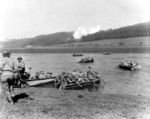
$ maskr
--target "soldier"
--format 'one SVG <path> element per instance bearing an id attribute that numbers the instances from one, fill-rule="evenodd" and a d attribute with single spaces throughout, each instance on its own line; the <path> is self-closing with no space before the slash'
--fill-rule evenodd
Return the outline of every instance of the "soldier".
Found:
<path id="1" fill-rule="evenodd" d="M 44 71 L 40 71 L 39 79 L 45 79 L 45 75 Z"/>
<path id="2" fill-rule="evenodd" d="M 96 79 L 99 78 L 98 75 L 98 73 L 92 70 L 91 66 L 89 66 L 88 69 L 87 74 L 87 78 L 91 79 L 92 80 L 96 78 Z"/>
<path id="3" fill-rule="evenodd" d="M 64 88 L 67 83 L 65 78 L 66 74 L 67 73 L 63 71 L 61 74 L 57 75 L 55 79 L 56 79 L 55 82 L 55 87 L 59 88 L 60 90 Z"/>
<path id="4" fill-rule="evenodd" d="M 2 93 L 5 99 L 6 96 L 7 101 L 11 103 L 12 105 L 14 104 L 13 97 L 14 95 L 12 93 L 12 89 L 14 77 L 12 76 L 14 76 L 14 72 L 17 71 L 17 67 L 16 64 L 12 58 L 10 57 L 11 53 L 7 50 L 6 50 L 2 53 L 3 57 L 2 60 L 0 62 L 0 69 L 2 73 L 1 76 L 1 83 Z"/>
<path id="5" fill-rule="evenodd" d="M 87 76 L 90 80 L 91 76 L 91 75 L 93 72 L 91 68 L 91 66 L 89 66 L 88 68 L 87 75 Z"/>
<path id="6" fill-rule="evenodd" d="M 25 64 L 21 56 L 20 56 L 16 59 L 18 60 L 17 64 L 19 73 L 21 79 L 23 79 L 24 74 L 25 70 Z"/>

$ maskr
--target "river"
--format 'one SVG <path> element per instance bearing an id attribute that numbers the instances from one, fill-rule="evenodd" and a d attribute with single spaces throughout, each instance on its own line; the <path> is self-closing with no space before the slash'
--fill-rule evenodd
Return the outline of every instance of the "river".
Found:
<path id="1" fill-rule="evenodd" d="M 71 53 L 55 53 L 57 54 L 49 53 L 29 53 L 25 54 L 12 54 L 13 59 L 17 59 L 18 56 L 22 56 L 26 64 L 26 67 L 32 67 L 32 75 L 34 75 L 36 71 L 40 71 L 40 70 L 52 72 L 55 75 L 60 73 L 63 71 L 71 71 L 75 69 L 78 69 L 86 73 L 88 66 L 91 66 L 94 70 L 98 72 L 100 76 L 102 76 L 104 80 L 103 88 L 101 88 L 98 90 L 100 93 L 115 94 L 120 94 L 139 95 L 150 96 L 150 54 L 137 54 L 129 53 L 131 54 L 123 53 L 117 53 L 109 55 L 104 55 L 100 53 L 86 53 L 85 52 L 84 57 L 89 56 L 89 57 L 93 57 L 95 61 L 94 63 L 84 64 L 79 64 L 78 61 L 82 58 L 80 57 L 73 57 Z M 124 61 L 126 60 L 132 60 L 138 62 L 142 67 L 142 69 L 138 71 L 127 71 L 116 68 L 120 61 Z"/>

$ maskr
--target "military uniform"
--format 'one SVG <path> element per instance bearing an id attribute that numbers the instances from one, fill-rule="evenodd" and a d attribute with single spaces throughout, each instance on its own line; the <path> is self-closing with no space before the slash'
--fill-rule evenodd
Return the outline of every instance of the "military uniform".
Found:
<path id="1" fill-rule="evenodd" d="M 17 68 L 16 64 L 13 59 L 8 56 L 10 56 L 9 52 L 8 55 L 6 50 L 3 55 L 3 58 L 0 62 L 0 69 L 2 73 L 1 76 L 1 88 L 2 94 L 7 94 L 2 96 L 4 96 L 5 98 L 5 95 L 9 102 L 10 101 L 12 103 L 13 103 L 12 96 L 12 89 L 13 81 L 14 77 L 13 76 L 15 70 L 16 72 Z"/>
<path id="2" fill-rule="evenodd" d="M 21 79 L 23 79 L 23 76 L 25 72 L 25 64 L 23 60 L 22 61 L 22 57 L 19 56 L 17 59 L 18 60 L 17 65 L 19 73 Z"/>

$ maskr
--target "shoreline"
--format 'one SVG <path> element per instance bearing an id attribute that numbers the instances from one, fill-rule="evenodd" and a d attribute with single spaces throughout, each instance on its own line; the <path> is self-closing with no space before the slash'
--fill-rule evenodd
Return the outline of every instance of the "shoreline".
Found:
<path id="1" fill-rule="evenodd" d="M 54 48 L 50 47 L 52 48 L 31 48 L 33 49 L 29 48 L 31 49 L 21 48 L 5 48 L 8 49 L 13 53 L 102 53 L 106 52 L 115 53 L 150 53 L 150 47 L 114 47 L 116 48 L 112 47 L 108 47 L 102 48 L 94 47 L 96 48 L 91 47 L 87 48 L 89 47 L 80 48 L 82 47 L 77 48 L 79 47 L 75 48 Z M 5 49 L 1 49 L 0 52 L 3 52 L 1 51 Z"/>

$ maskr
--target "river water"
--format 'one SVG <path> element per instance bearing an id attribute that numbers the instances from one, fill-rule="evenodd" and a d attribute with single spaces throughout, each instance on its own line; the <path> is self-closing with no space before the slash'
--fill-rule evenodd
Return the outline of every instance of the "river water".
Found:
<path id="1" fill-rule="evenodd" d="M 82 58 L 80 57 L 73 57 L 71 53 L 58 53 L 54 54 L 50 53 L 33 53 L 31 54 L 12 54 L 12 56 L 15 60 L 18 56 L 22 56 L 26 64 L 26 67 L 32 67 L 32 74 L 33 76 L 36 71 L 40 71 L 40 70 L 53 72 L 54 75 L 61 73 L 63 71 L 71 71 L 75 69 L 78 69 L 86 73 L 88 66 L 90 66 L 99 73 L 99 75 L 103 77 L 104 81 L 103 87 L 98 90 L 100 93 L 115 94 L 122 94 L 139 95 L 150 96 L 150 54 L 125 54 L 127 53 L 119 54 L 104 55 L 99 53 L 88 53 L 84 54 L 84 57 L 89 56 L 89 57 L 93 57 L 95 61 L 94 63 L 84 64 L 79 64 L 78 61 Z M 132 60 L 138 62 L 142 67 L 142 69 L 138 71 L 126 71 L 118 69 L 117 66 L 118 65 L 120 61 L 124 61 L 126 60 Z"/>

